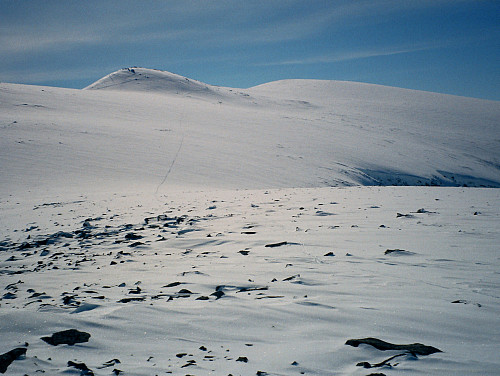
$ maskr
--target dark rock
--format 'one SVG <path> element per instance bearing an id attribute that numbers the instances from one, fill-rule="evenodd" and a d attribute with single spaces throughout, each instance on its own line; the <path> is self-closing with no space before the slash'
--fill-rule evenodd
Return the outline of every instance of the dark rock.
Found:
<path id="1" fill-rule="evenodd" d="M 140 294 L 142 290 L 141 289 L 138 285 L 135 289 L 128 290 L 130 291 L 127 293 L 132 294 Z"/>
<path id="2" fill-rule="evenodd" d="M 379 363 L 373 364 L 371 364 L 367 362 L 361 362 L 356 365 L 357 366 L 358 366 L 369 369 L 370 368 L 376 368 L 386 366 L 390 367 L 394 366 L 390 364 L 389 361 L 391 361 L 393 359 L 398 357 L 407 355 L 407 353 L 402 353 L 404 354 L 398 354 L 391 357 Z"/>
<path id="3" fill-rule="evenodd" d="M 145 244 L 143 243 L 138 241 L 136 242 L 135 242 L 129 245 L 129 247 L 135 247 Z"/>
<path id="4" fill-rule="evenodd" d="M 118 375 L 124 372 L 118 369 L 113 369 L 113 371 L 112 371 L 114 375 Z"/>
<path id="5" fill-rule="evenodd" d="M 64 344 L 73 345 L 79 343 L 87 342 L 91 336 L 89 333 L 79 331 L 75 329 L 70 329 L 63 331 L 54 333 L 51 337 L 42 337 L 41 339 L 47 343 L 51 345 L 56 346 L 60 344 Z"/>
<path id="6" fill-rule="evenodd" d="M 118 301 L 118 303 L 127 303 L 135 301 L 144 301 L 145 299 L 145 297 L 134 297 L 132 298 L 124 298 Z"/>
<path id="7" fill-rule="evenodd" d="M 182 366 L 181 367 L 181 368 L 185 368 L 187 367 L 196 365 L 196 361 L 194 360 L 188 360 L 187 363 Z"/>
<path id="8" fill-rule="evenodd" d="M 204 346 L 200 346 L 199 350 L 200 349 L 202 351 L 207 351 L 207 348 Z"/>
<path id="9" fill-rule="evenodd" d="M 209 297 L 205 296 L 201 296 L 195 299 L 196 300 L 209 300 Z"/>
<path id="10" fill-rule="evenodd" d="M 183 284 L 180 282 L 173 282 L 164 286 L 162 286 L 166 288 L 170 287 L 174 287 Z"/>
<path id="11" fill-rule="evenodd" d="M 324 255 L 325 256 L 334 256 L 336 255 L 332 252 L 329 252 Z"/>
<path id="12" fill-rule="evenodd" d="M 143 238 L 143 236 L 141 235 L 136 234 L 131 232 L 132 233 L 129 233 L 125 235 L 125 239 L 130 240 L 137 240 Z"/>
<path id="13" fill-rule="evenodd" d="M 287 242 L 286 241 L 282 241 L 284 242 L 273 243 L 265 245 L 265 247 L 277 247 L 282 246 L 287 244 Z"/>
<path id="14" fill-rule="evenodd" d="M 81 303 L 75 300 L 76 295 L 66 295 L 68 296 L 64 296 L 62 300 L 63 300 L 63 304 L 68 305 L 78 305 Z"/>
<path id="15" fill-rule="evenodd" d="M 414 216 L 410 214 L 407 214 L 397 213 L 397 218 L 405 217 L 408 218 L 413 218 Z"/>
<path id="16" fill-rule="evenodd" d="M 221 298 L 221 297 L 225 295 L 226 294 L 222 291 L 215 291 L 215 292 L 211 294 L 211 296 L 215 296 L 216 298 L 216 300 Z"/>
<path id="17" fill-rule="evenodd" d="M 103 364 L 101 367 L 96 367 L 100 369 L 101 369 L 113 366 L 121 363 L 120 360 L 115 358 L 116 359 L 112 359 L 104 363 Z"/>
<path id="18" fill-rule="evenodd" d="M 249 251 L 245 250 L 241 250 L 237 253 L 243 254 L 241 255 L 247 256 L 249 253 Z"/>
<path id="19" fill-rule="evenodd" d="M 175 355 L 177 356 L 175 357 L 182 358 L 188 354 L 186 353 L 179 353 Z"/>
<path id="20" fill-rule="evenodd" d="M 268 287 L 266 286 L 262 287 L 244 287 L 240 288 L 237 292 L 239 293 L 240 292 L 259 291 L 263 291 L 268 290 Z"/>
<path id="21" fill-rule="evenodd" d="M 81 374 L 83 376 L 93 376 L 94 374 L 92 370 L 88 368 L 86 364 L 84 363 L 77 363 L 72 361 L 68 361 L 67 365 L 69 366 L 67 367 L 73 367 L 82 371 Z"/>
<path id="22" fill-rule="evenodd" d="M 246 357 L 239 357 L 235 360 L 237 361 L 246 363 L 248 362 L 248 358 Z"/>
<path id="23" fill-rule="evenodd" d="M 17 295 L 13 293 L 9 292 L 8 292 L 3 295 L 2 299 L 13 299 L 17 298 Z"/>
<path id="24" fill-rule="evenodd" d="M 27 350 L 26 348 L 16 348 L 14 349 L 9 351 L 5 353 L 0 355 L 0 373 L 5 373 L 8 367 L 13 361 L 26 354 Z"/>
<path id="25" fill-rule="evenodd" d="M 350 346 L 357 347 L 361 344 L 365 344 L 370 345 L 381 351 L 392 350 L 397 350 L 406 351 L 412 354 L 419 355 L 429 355 L 438 352 L 443 352 L 435 347 L 425 345 L 418 343 L 402 345 L 389 343 L 376 338 L 365 338 L 363 339 L 349 339 L 345 344 Z"/>
<path id="26" fill-rule="evenodd" d="M 397 255 L 412 255 L 415 253 L 401 249 L 388 249 L 383 253 L 386 255 L 390 254 Z"/>

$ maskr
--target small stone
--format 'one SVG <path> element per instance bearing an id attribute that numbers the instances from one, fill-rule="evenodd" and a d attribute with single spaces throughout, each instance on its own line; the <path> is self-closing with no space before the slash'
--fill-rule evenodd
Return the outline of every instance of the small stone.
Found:
<path id="1" fill-rule="evenodd" d="M 77 363 L 72 361 L 68 361 L 67 365 L 69 366 L 67 367 L 73 367 L 82 371 L 81 374 L 83 376 L 93 376 L 94 374 L 92 370 L 88 368 L 86 364 L 84 363 Z"/>
<path id="2" fill-rule="evenodd" d="M 221 298 L 221 297 L 225 295 L 226 294 L 222 291 L 215 291 L 215 292 L 211 294 L 211 296 L 215 296 L 217 301 L 219 299 Z"/>

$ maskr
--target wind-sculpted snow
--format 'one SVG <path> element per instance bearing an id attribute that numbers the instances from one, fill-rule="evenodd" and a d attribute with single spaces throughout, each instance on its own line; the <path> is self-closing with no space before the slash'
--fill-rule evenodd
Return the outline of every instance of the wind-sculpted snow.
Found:
<path id="1" fill-rule="evenodd" d="M 366 368 L 407 375 L 440 374 L 495 375 L 498 370 L 500 289 L 497 254 L 500 189 L 401 187 L 333 188 L 188 192 L 156 197 L 142 194 L 100 198 L 96 196 L 59 202 L 31 199 L 18 206 L 12 199 L 3 200 L 0 209 L 6 216 L 0 224 L 0 353 L 5 353 L 7 374 L 66 374 L 75 369 L 99 375 L 119 374 L 232 375 L 367 375 Z"/>

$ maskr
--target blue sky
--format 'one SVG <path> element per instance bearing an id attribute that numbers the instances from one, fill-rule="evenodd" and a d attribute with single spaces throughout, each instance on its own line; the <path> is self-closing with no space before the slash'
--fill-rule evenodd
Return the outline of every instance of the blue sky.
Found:
<path id="1" fill-rule="evenodd" d="M 500 100 L 500 0 L 342 0 L 190 1 L 71 1 L 34 1 L 0 0 L 0 81 L 18 83 L 81 88 L 122 67 L 137 66 L 165 70 L 215 85 L 244 88 L 271 81 L 289 78 L 308 78 L 356 81 L 490 99 Z"/>

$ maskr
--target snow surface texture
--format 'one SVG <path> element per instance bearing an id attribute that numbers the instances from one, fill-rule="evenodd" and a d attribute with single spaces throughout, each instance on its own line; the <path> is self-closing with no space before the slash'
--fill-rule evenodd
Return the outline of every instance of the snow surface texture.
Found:
<path id="1" fill-rule="evenodd" d="M 499 103 L 357 83 L 301 80 L 280 81 L 245 90 L 215 87 L 166 72 L 132 68 L 115 72 L 83 90 L 0 84 L 0 355 L 15 349 L 23 355 L 9 364 L 6 374 L 143 375 L 364 375 L 379 373 L 390 375 L 497 375 L 499 368 L 500 328 L 499 189 L 425 186 L 430 185 L 499 187 Z M 370 337 L 397 344 L 423 344 L 442 351 L 423 356 L 398 349 L 382 351 L 364 343 L 355 348 L 345 344 Z M 41 339 L 76 328 L 87 341 L 55 346 Z M 367 187 L 367 185 L 408 185 L 420 187 Z"/>

